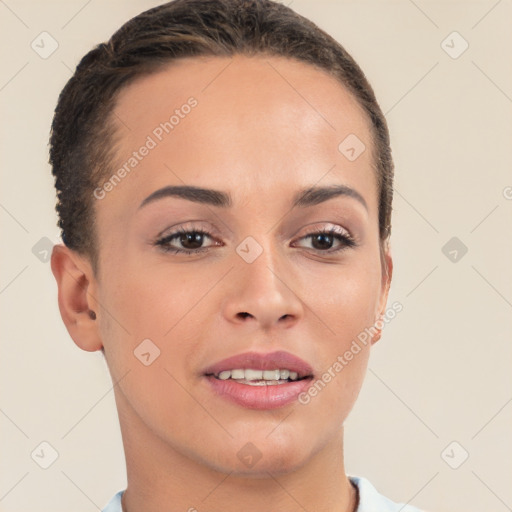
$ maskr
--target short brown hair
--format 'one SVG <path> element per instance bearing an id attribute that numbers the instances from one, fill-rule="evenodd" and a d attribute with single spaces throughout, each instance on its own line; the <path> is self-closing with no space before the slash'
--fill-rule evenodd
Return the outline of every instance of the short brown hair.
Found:
<path id="1" fill-rule="evenodd" d="M 393 167 L 387 124 L 370 85 L 360 67 L 339 43 L 313 23 L 282 4 L 269 0 L 174 0 L 143 12 L 130 20 L 114 33 L 108 42 L 99 44 L 83 57 L 59 97 L 51 129 L 50 144 L 50 161 L 57 191 L 57 209 L 64 245 L 90 257 L 94 268 L 98 269 L 98 246 L 96 238 L 93 191 L 106 176 L 112 173 L 114 139 L 116 134 L 112 114 L 118 92 L 137 78 L 157 71 L 174 60 L 186 57 L 203 56 L 264 55 L 285 57 L 313 65 L 335 77 L 357 100 L 368 116 L 374 139 L 374 159 L 379 195 L 379 231 L 381 243 L 390 236 L 393 187 Z"/>

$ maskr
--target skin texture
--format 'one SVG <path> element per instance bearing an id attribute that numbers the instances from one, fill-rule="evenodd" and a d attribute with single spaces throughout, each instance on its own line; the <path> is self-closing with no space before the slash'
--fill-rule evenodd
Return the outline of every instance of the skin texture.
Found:
<path id="1" fill-rule="evenodd" d="M 201 373 L 207 365 L 246 351 L 265 353 L 283 349 L 309 362 L 317 378 L 347 350 L 359 333 L 374 323 L 385 310 L 392 269 L 389 248 L 385 253 L 389 271 L 384 273 L 379 247 L 377 182 L 372 165 L 372 144 L 368 121 L 351 95 L 333 78 L 311 66 L 278 57 L 187 58 L 122 89 L 115 111 L 118 121 L 117 161 L 119 168 L 156 128 L 193 95 L 198 103 L 120 183 L 95 204 L 100 251 L 100 270 L 95 276 L 88 259 L 59 244 L 52 254 L 52 269 L 58 283 L 60 312 L 74 342 L 86 352 L 103 348 L 114 386 L 126 456 L 128 485 L 122 504 L 128 512 L 167 510 L 238 511 L 280 510 L 351 511 L 356 507 L 356 494 L 346 477 L 343 459 L 343 424 L 354 403 L 364 379 L 370 348 L 378 335 L 306 406 L 297 402 L 272 410 L 249 410 L 214 394 Z M 154 191 L 168 185 L 188 184 L 230 192 L 234 205 L 225 209 L 169 196 L 139 208 L 140 203 Z M 160 234 L 170 234 L 180 227 L 211 231 L 202 243 L 212 249 L 194 256 L 168 253 L 153 244 Z M 352 197 L 340 196 L 314 206 L 291 209 L 292 196 L 303 187 L 345 184 L 361 193 L 368 209 Z M 358 245 L 328 254 L 305 235 L 332 226 L 347 230 Z M 337 148 L 348 134 L 356 134 L 367 149 L 352 163 Z M 134 357 L 134 349 L 147 337 L 160 349 L 160 356 L 148 367 Z M 253 263 L 246 263 L 234 249 L 248 236 L 254 237 L 264 251 Z M 250 469 L 236 455 L 248 441 L 255 445 L 262 458 Z M 96 311 L 96 320 L 89 318 L 88 309 Z M 172 246 L 184 249 L 177 238 Z M 333 249 L 343 246 L 333 238 Z"/>

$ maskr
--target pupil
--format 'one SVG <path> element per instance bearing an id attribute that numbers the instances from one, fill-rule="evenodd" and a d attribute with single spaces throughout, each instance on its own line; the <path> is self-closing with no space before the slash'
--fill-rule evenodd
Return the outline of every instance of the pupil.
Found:
<path id="1" fill-rule="evenodd" d="M 332 245 L 332 235 L 331 235 L 323 233 L 316 235 L 313 239 L 313 245 L 315 245 L 315 241 L 319 241 L 319 247 L 315 247 L 321 249 L 323 248 L 330 249 Z"/>
<path id="2" fill-rule="evenodd" d="M 190 233 L 186 233 L 181 235 L 180 241 L 183 246 L 190 249 L 200 248 L 202 244 L 203 234 L 196 232 L 192 232 Z"/>

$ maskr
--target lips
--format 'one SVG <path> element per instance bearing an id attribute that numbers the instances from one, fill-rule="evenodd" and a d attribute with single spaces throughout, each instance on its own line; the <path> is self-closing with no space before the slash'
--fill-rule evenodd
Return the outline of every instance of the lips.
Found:
<path id="1" fill-rule="evenodd" d="M 275 409 L 289 405 L 296 401 L 299 395 L 308 388 L 313 377 L 313 371 L 311 366 L 303 360 L 285 351 L 278 351 L 267 354 L 248 352 L 222 360 L 206 368 L 203 373 L 210 390 L 217 396 L 239 406 L 250 409 Z M 259 380 L 253 380 L 254 375 L 259 371 L 263 372 L 264 379 Z M 265 380 L 265 377 L 272 378 L 271 373 L 277 376 L 277 372 L 281 375 L 280 380 Z M 285 371 L 284 375 L 290 374 L 290 379 L 283 379 L 282 374 L 276 370 Z M 237 378 L 241 370 L 245 370 L 245 378 L 241 379 Z"/>
<path id="2" fill-rule="evenodd" d="M 271 353 L 265 354 L 254 352 L 248 352 L 225 359 L 206 368 L 203 373 L 208 376 L 218 376 L 221 372 L 236 369 L 247 369 L 264 370 L 287 369 L 297 373 L 299 379 L 313 376 L 313 370 L 311 366 L 303 360 L 285 351 L 277 351 Z"/>

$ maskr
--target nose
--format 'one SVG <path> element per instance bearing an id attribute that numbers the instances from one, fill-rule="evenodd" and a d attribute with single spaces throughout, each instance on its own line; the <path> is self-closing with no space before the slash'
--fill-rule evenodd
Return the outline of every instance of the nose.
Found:
<path id="1" fill-rule="evenodd" d="M 236 255 L 239 260 L 230 275 L 229 290 L 223 305 L 223 312 L 228 321 L 239 324 L 253 323 L 266 330 L 279 326 L 288 328 L 295 324 L 303 314 L 303 304 L 298 295 L 300 285 L 294 277 L 287 262 L 273 253 L 271 249 L 265 248 L 258 258 L 251 263 L 247 263 Z"/>

